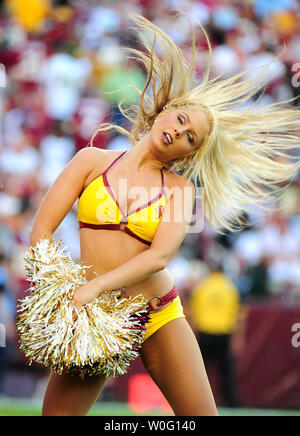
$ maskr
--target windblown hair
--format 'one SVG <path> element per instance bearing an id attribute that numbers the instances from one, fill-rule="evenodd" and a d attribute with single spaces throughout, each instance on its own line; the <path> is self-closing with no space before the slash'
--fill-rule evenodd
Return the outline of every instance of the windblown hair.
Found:
<path id="1" fill-rule="evenodd" d="M 196 78 L 196 48 L 194 27 L 188 19 L 192 37 L 192 59 L 190 63 L 185 60 L 181 50 L 166 33 L 143 17 L 135 14 L 130 16 L 135 23 L 135 30 L 144 50 L 128 48 L 133 58 L 141 62 L 147 73 L 146 85 L 142 91 L 136 89 L 140 96 L 138 105 L 127 106 L 122 101 L 119 106 L 121 112 L 132 124 L 132 131 L 110 124 L 103 124 L 92 138 L 91 143 L 99 131 L 114 129 L 127 136 L 133 146 L 146 134 L 150 132 L 156 117 L 162 110 L 172 111 L 184 108 L 203 111 L 208 117 L 211 128 L 200 147 L 183 158 L 167 162 L 163 165 L 167 170 L 180 171 L 184 177 L 197 184 L 199 180 L 204 190 L 203 207 L 205 216 L 217 231 L 225 229 L 233 231 L 244 226 L 243 213 L 247 211 L 252 204 L 264 204 L 282 191 L 282 183 L 289 180 L 296 175 L 300 167 L 299 160 L 294 161 L 297 153 L 293 153 L 293 149 L 300 150 L 300 110 L 290 104 L 294 99 L 259 107 L 253 97 L 261 95 L 271 78 L 262 80 L 260 75 L 269 64 L 255 69 L 256 74 L 250 78 L 246 77 L 249 70 L 225 79 L 221 76 L 210 78 L 212 50 L 208 36 L 202 25 L 198 23 L 205 36 L 209 49 L 209 58 L 208 67 L 200 80 Z M 162 56 L 156 53 L 157 45 Z"/>

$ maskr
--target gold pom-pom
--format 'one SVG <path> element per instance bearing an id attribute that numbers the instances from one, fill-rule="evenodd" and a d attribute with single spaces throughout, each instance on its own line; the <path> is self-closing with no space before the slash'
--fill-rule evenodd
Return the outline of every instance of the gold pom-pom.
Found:
<path id="1" fill-rule="evenodd" d="M 81 376 L 102 374 L 108 377 L 121 375 L 127 372 L 130 361 L 138 356 L 138 351 L 144 339 L 145 333 L 145 323 L 148 319 L 147 302 L 142 294 L 132 297 L 123 297 L 121 290 L 102 293 L 95 301 L 86 305 L 78 312 L 70 300 L 70 296 L 78 287 L 87 283 L 84 274 L 87 267 L 74 263 L 69 253 L 62 249 L 62 241 L 44 239 L 39 241 L 36 245 L 26 250 L 24 259 L 27 278 L 31 283 L 29 290 L 29 295 L 20 301 L 17 327 L 20 337 L 20 348 L 30 360 L 43 364 L 59 374 L 67 373 L 76 374 Z"/>

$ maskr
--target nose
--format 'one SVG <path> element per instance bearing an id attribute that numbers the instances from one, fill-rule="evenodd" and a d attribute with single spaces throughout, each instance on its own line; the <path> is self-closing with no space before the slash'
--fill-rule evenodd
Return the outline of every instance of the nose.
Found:
<path id="1" fill-rule="evenodd" d="M 177 137 L 179 137 L 181 133 L 182 132 L 180 132 L 176 129 L 174 129 L 175 135 Z"/>

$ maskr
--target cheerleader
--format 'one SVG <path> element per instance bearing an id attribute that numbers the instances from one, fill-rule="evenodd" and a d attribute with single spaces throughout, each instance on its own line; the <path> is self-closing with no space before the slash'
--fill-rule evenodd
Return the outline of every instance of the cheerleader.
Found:
<path id="1" fill-rule="evenodd" d="M 217 410 L 196 338 L 185 318 L 180 299 L 180 290 L 176 289 L 173 278 L 167 268 L 168 263 L 180 246 L 191 224 L 196 193 L 195 185 L 199 179 L 204 190 L 203 203 L 204 216 L 216 230 L 234 230 L 243 226 L 242 215 L 251 205 L 265 202 L 279 192 L 278 185 L 295 175 L 300 164 L 291 160 L 290 151 L 299 147 L 299 111 L 285 102 L 262 108 L 245 104 L 265 86 L 258 70 L 255 77 L 246 79 L 244 72 L 228 79 L 210 78 L 210 63 L 212 51 L 206 32 L 200 25 L 209 46 L 208 68 L 200 80 L 195 75 L 196 52 L 194 36 L 192 40 L 192 61 L 188 64 L 179 48 L 163 31 L 141 16 L 133 14 L 137 34 L 141 42 L 142 50 L 130 49 L 134 57 L 140 60 L 148 74 L 145 88 L 140 92 L 139 105 L 128 108 L 120 104 L 120 109 L 132 124 L 131 132 L 111 124 L 101 125 L 88 146 L 77 153 L 58 177 L 43 199 L 36 215 L 31 235 L 31 244 L 35 245 L 40 239 L 51 239 L 54 232 L 78 198 L 78 219 L 80 230 L 81 263 L 92 266 L 87 273 L 87 283 L 75 290 L 72 301 L 77 310 L 92 302 L 105 291 L 120 290 L 127 296 L 143 295 L 147 298 L 150 317 L 140 352 L 144 366 L 171 406 L 175 415 L 190 416 L 217 416 Z M 106 380 L 105 376 L 82 377 L 51 372 L 43 404 L 43 415 L 86 415 L 100 394 Z M 132 144 L 128 150 L 112 151 L 93 147 L 93 140 L 98 132 L 113 128 L 127 136 Z M 159 44 L 160 56 L 155 50 Z M 178 194 L 184 200 L 178 203 Z"/>

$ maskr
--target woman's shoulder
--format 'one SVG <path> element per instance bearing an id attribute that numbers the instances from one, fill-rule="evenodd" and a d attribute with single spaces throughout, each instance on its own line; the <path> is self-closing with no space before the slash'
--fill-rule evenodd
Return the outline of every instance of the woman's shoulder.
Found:
<path id="1" fill-rule="evenodd" d="M 91 146 L 87 146 L 79 150 L 76 155 L 76 158 L 80 160 L 84 166 L 86 164 L 92 168 L 98 169 L 104 167 L 108 165 L 121 154 L 126 150 L 113 150 L 103 149 L 96 147 Z"/>
<path id="2" fill-rule="evenodd" d="M 81 149 L 76 153 L 76 157 L 81 160 L 83 161 L 87 161 L 95 159 L 102 158 L 106 156 L 106 150 L 91 146 L 88 146 Z"/>
<path id="3" fill-rule="evenodd" d="M 78 151 L 77 154 L 89 156 L 95 156 L 99 155 L 105 156 L 103 155 L 111 156 L 118 155 L 123 153 L 128 150 L 115 150 L 105 149 L 93 146 L 86 146 Z"/>
<path id="4" fill-rule="evenodd" d="M 168 170 L 164 170 L 165 182 L 165 196 L 168 204 L 172 197 L 176 197 L 176 195 L 185 195 L 186 193 L 185 188 L 192 188 L 193 192 L 193 196 L 195 196 L 195 188 L 193 183 L 182 176 Z"/>
<path id="5" fill-rule="evenodd" d="M 165 179 L 165 183 L 166 185 L 169 189 L 174 188 L 179 188 L 190 187 L 194 187 L 194 185 L 192 181 L 190 181 L 181 175 L 180 175 L 168 170 L 164 170 Z"/>

